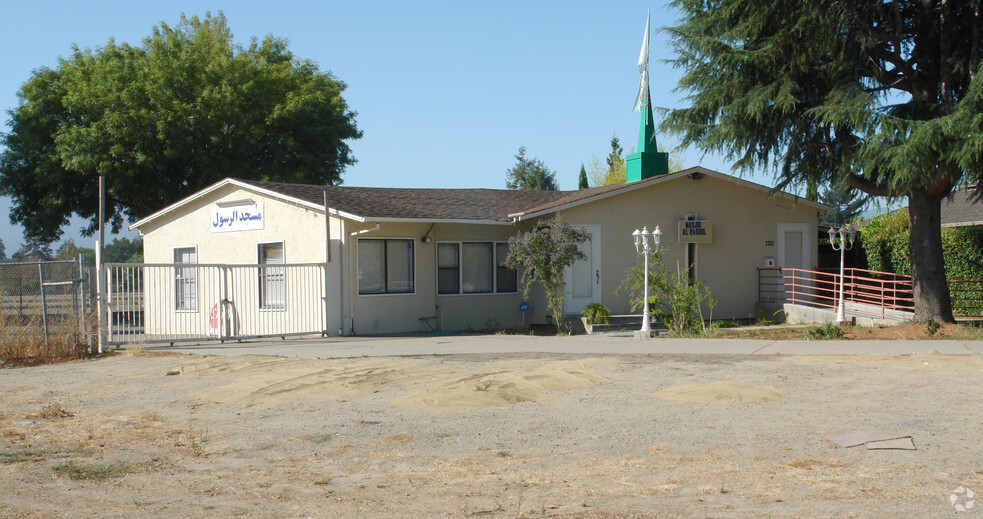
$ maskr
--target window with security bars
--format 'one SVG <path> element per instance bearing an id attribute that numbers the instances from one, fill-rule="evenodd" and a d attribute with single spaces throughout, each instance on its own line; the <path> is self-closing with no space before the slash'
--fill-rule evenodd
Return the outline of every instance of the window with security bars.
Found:
<path id="1" fill-rule="evenodd" d="M 284 247 L 282 242 L 276 243 L 262 244 L 258 245 L 258 261 L 260 265 L 259 274 L 259 303 L 260 309 L 280 310 L 285 308 L 285 284 Z"/>
<path id="2" fill-rule="evenodd" d="M 197 267 L 179 266 L 177 265 L 193 265 L 197 263 L 197 252 L 195 247 L 175 248 L 174 253 L 175 296 L 174 294 L 175 309 L 179 311 L 198 311 L 197 276 Z"/>

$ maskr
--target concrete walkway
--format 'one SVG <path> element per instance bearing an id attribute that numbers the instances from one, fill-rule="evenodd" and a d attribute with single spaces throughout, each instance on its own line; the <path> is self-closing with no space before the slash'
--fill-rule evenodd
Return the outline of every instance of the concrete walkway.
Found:
<path id="1" fill-rule="evenodd" d="M 810 341 L 739 339 L 682 339 L 660 338 L 641 340 L 628 337 L 596 336 L 591 335 L 560 337 L 505 335 L 473 335 L 461 334 L 436 336 L 426 335 L 391 337 L 344 337 L 262 340 L 244 342 L 218 343 L 150 347 L 149 350 L 202 354 L 237 355 L 269 355 L 308 358 L 332 358 L 435 355 L 481 353 L 564 353 L 587 354 L 667 354 L 818 355 L 875 354 L 889 355 L 936 352 L 946 354 L 983 354 L 983 341 L 955 340 L 866 340 Z"/>

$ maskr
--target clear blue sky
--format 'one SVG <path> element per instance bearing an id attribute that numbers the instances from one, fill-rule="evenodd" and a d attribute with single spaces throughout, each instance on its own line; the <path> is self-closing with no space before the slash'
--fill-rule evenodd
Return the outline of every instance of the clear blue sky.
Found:
<path id="1" fill-rule="evenodd" d="M 661 2 L 531 1 L 465 2 L 241 1 L 222 3 L 183 1 L 0 1 L 0 103 L 3 131 L 8 131 L 9 111 L 17 105 L 17 91 L 37 67 L 54 67 L 59 56 L 69 56 L 73 43 L 84 49 L 104 46 L 109 39 L 138 45 L 158 23 L 177 24 L 182 13 L 190 16 L 223 11 L 237 41 L 246 44 L 252 36 L 272 35 L 288 39 L 296 56 L 310 59 L 349 85 L 344 94 L 365 136 L 351 144 L 358 162 L 344 173 L 344 184 L 356 186 L 473 188 L 505 188 L 505 174 L 520 146 L 555 171 L 561 189 L 576 189 L 580 165 L 608 155 L 611 136 L 616 133 L 626 151 L 636 146 L 639 114 L 632 112 L 639 76 L 636 67 L 647 11 L 651 9 L 653 33 L 650 57 L 653 105 L 667 107 L 683 104 L 683 94 L 672 93 L 681 73 L 661 61 L 673 57 L 658 28 L 672 24 L 678 16 Z M 0 199 L 0 237 L 10 255 L 22 244 L 22 228 L 9 223 L 10 199 Z M 730 163 L 692 149 L 678 151 L 686 167 L 699 165 L 731 174 Z M 658 135 L 660 146 L 671 149 L 677 144 L 671 137 Z M 75 229 L 65 235 L 89 247 L 94 238 L 79 239 Z M 771 174 L 744 177 L 771 186 Z"/>

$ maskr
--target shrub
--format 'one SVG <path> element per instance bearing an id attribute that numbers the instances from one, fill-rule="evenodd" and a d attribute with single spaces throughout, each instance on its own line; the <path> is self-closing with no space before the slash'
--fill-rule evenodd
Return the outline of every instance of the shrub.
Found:
<path id="1" fill-rule="evenodd" d="M 826 323 L 820 326 L 811 328 L 806 331 L 806 339 L 821 340 L 832 340 L 843 339 L 845 335 L 842 329 L 837 325 L 833 323 Z"/>
<path id="2" fill-rule="evenodd" d="M 590 303 L 582 312 L 582 316 L 586 319 L 588 324 L 610 324 L 610 312 L 608 308 L 602 304 L 598 303 Z"/>
<path id="3" fill-rule="evenodd" d="M 686 271 L 680 268 L 678 262 L 674 273 L 668 271 L 663 262 L 665 247 L 653 254 L 649 262 L 649 301 L 652 314 L 660 316 L 671 331 L 677 335 L 695 331 L 705 335 L 708 332 L 703 315 L 703 306 L 707 307 L 711 313 L 716 303 L 708 287 L 701 281 L 690 282 Z M 644 288 L 644 266 L 636 265 L 629 268 L 616 293 L 620 294 L 622 290 L 628 291 L 632 312 L 643 308 Z"/>

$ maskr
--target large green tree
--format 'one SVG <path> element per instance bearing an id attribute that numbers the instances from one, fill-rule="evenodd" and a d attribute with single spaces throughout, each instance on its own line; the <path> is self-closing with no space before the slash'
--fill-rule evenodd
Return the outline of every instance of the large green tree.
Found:
<path id="1" fill-rule="evenodd" d="M 517 163 L 506 171 L 506 185 L 508 189 L 519 190 L 558 190 L 555 172 L 551 170 L 540 160 L 526 156 L 526 148 L 522 145 L 515 156 Z"/>
<path id="2" fill-rule="evenodd" d="M 911 233 L 910 257 L 914 280 L 915 322 L 954 320 L 944 272 L 940 230 L 940 202 L 958 185 L 983 179 L 983 80 L 979 74 L 983 47 L 983 0 L 821 0 L 791 3 L 780 0 L 675 0 L 672 5 L 683 13 L 678 25 L 667 29 L 677 56 L 673 63 L 685 72 L 677 88 L 688 94 L 688 106 L 668 111 L 662 128 L 682 136 L 682 146 L 692 145 L 724 154 L 743 170 L 772 169 L 779 180 L 777 189 L 814 182 L 833 186 L 842 181 L 872 196 L 908 197 Z"/>
<path id="3" fill-rule="evenodd" d="M 24 224 L 26 235 L 49 242 L 55 240 L 73 213 L 89 220 L 88 233 L 98 227 L 98 176 L 106 178 L 106 216 L 117 232 L 127 220 L 133 221 L 225 177 L 321 184 L 339 183 L 345 167 L 355 162 L 347 142 L 360 137 L 354 115 L 341 95 L 346 85 L 311 62 L 292 55 L 285 40 L 269 36 L 245 46 L 236 43 L 223 15 L 182 18 L 176 27 L 161 23 L 139 47 L 111 40 L 96 50 L 74 48 L 70 56 L 59 59 L 57 67 L 38 69 L 19 90 L 19 104 L 11 113 L 10 131 L 1 140 L 6 148 L 0 156 L 0 193 L 12 197 L 11 221 Z"/>

